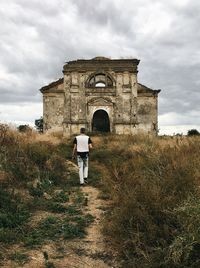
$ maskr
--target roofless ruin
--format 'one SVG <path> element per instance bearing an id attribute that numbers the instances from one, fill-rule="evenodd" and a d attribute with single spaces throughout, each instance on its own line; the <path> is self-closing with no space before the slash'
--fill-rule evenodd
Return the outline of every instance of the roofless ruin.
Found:
<path id="1" fill-rule="evenodd" d="M 153 134 L 157 134 L 158 129 L 157 120 L 158 115 L 157 102 L 159 90 L 153 90 L 137 82 L 137 77 L 139 60 L 135 59 L 111 59 L 103 57 L 97 57 L 89 60 L 80 59 L 67 62 L 63 67 L 63 77 L 40 89 L 43 95 L 43 107 L 44 131 L 62 131 L 65 136 L 79 133 L 79 128 L 84 127 L 89 131 L 110 132 L 120 134 L 136 134 L 142 132 Z"/>

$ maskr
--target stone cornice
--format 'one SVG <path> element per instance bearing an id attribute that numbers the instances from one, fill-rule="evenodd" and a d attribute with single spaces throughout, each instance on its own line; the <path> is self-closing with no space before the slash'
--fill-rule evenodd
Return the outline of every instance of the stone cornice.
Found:
<path id="1" fill-rule="evenodd" d="M 114 87 L 101 87 L 103 88 L 97 87 L 99 88 L 93 87 L 95 88 L 85 88 L 85 94 L 88 95 L 103 95 L 109 93 L 113 95 L 116 95 L 116 88 Z"/>
<path id="2" fill-rule="evenodd" d="M 98 59 L 98 57 L 93 59 L 87 60 L 81 59 L 67 62 L 63 67 L 63 73 L 76 72 L 84 72 L 89 71 L 94 72 L 98 69 L 101 69 L 108 72 L 111 70 L 115 72 L 122 72 L 127 71 L 132 73 L 136 73 L 138 72 L 137 67 L 140 61 L 136 59 L 109 59 L 101 57 L 101 59 Z"/>

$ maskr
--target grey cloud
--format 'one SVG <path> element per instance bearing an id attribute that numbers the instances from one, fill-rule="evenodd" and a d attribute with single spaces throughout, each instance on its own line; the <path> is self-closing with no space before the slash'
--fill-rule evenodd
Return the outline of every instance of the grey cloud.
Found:
<path id="1" fill-rule="evenodd" d="M 12 0 L 8 1 L 2 0 L 0 6 L 0 22 L 3 26 L 0 30 L 0 46 L 1 66 L 4 66 L 2 71 L 4 77 L 0 79 L 0 102 L 4 103 L 25 101 L 38 102 L 42 99 L 38 89 L 44 85 L 62 76 L 62 67 L 65 61 L 80 58 L 91 58 L 98 55 L 116 57 L 135 57 L 141 59 L 139 67 L 139 81 L 150 87 L 163 89 L 160 94 L 161 104 L 159 108 L 160 116 L 172 111 L 177 114 L 189 113 L 188 122 L 189 122 L 191 107 L 197 111 L 200 102 L 199 91 L 199 78 L 200 56 L 199 50 L 200 36 L 199 28 L 200 22 L 200 5 L 197 0 L 189 1 L 171 1 L 166 2 L 143 0 L 103 0 L 99 1 L 81 0 L 54 0 L 50 1 L 44 0 Z M 10 77 L 19 77 L 11 82 Z"/>
<path id="2" fill-rule="evenodd" d="M 132 33 L 135 26 L 136 26 L 132 19 L 135 15 L 137 10 L 133 8 L 130 1 L 126 1 L 126 5 L 121 1 L 104 0 L 96 2 L 88 0 L 78 0 L 74 3 L 76 3 L 77 10 L 80 18 L 86 22 L 89 27 L 88 29 L 89 31 L 92 23 L 94 28 L 95 27 L 103 28 L 108 31 L 111 30 L 113 35 L 114 34 L 126 36 Z"/>

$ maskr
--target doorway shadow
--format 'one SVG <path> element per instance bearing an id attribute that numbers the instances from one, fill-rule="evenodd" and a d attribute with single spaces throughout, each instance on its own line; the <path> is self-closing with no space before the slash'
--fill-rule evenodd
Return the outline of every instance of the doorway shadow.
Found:
<path id="1" fill-rule="evenodd" d="M 110 122 L 109 117 L 107 112 L 101 109 L 99 110 L 98 110 L 94 113 L 92 123 L 92 131 L 99 132 L 110 132 Z"/>

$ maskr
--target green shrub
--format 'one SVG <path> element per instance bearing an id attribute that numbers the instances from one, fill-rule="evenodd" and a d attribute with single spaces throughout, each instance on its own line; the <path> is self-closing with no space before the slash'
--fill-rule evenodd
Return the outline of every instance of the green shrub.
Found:
<path id="1" fill-rule="evenodd" d="M 22 233 L 20 229 L 18 228 L 0 228 L 0 242 L 6 244 L 11 244 L 19 242 L 20 238 L 22 235 Z"/>
<path id="2" fill-rule="evenodd" d="M 19 125 L 17 128 L 19 132 L 25 132 L 23 133 L 27 132 L 30 133 L 32 132 L 32 128 L 28 125 Z"/>
<path id="3" fill-rule="evenodd" d="M 195 129 L 190 129 L 192 130 L 188 130 L 187 135 L 190 136 L 199 136 L 200 135 L 199 131 Z"/>
<path id="4" fill-rule="evenodd" d="M 22 201 L 19 197 L 15 196 L 4 190 L 0 188 L 0 242 L 5 243 L 15 243 L 19 241 L 23 235 L 23 227 L 27 222 L 30 216 L 30 212 L 29 212 L 27 207 Z"/>
<path id="5" fill-rule="evenodd" d="M 68 202 L 69 201 L 69 197 L 68 194 L 67 194 L 63 191 L 60 192 L 55 194 L 52 200 L 55 202 L 60 202 L 61 203 Z"/>
<path id="6" fill-rule="evenodd" d="M 35 248 L 42 245 L 45 241 L 45 238 L 43 234 L 40 229 L 36 229 L 34 230 L 27 230 L 27 232 L 25 233 L 23 238 L 24 246 L 31 248 Z"/>
<path id="7" fill-rule="evenodd" d="M 44 192 L 40 184 L 38 184 L 37 187 L 30 186 L 29 188 L 29 192 L 31 196 L 38 197 L 42 197 L 44 193 Z"/>
<path id="8" fill-rule="evenodd" d="M 22 202 L 19 197 L 16 196 L 9 193 L 2 189 L 0 189 L 0 228 L 7 228 L 9 229 L 16 228 L 21 225 L 25 223 L 30 216 L 30 214 L 26 206 Z"/>
<path id="9" fill-rule="evenodd" d="M 47 209 L 52 212 L 57 213 L 62 213 L 66 212 L 66 207 L 65 207 L 59 203 L 57 202 L 50 201 L 48 204 Z"/>

